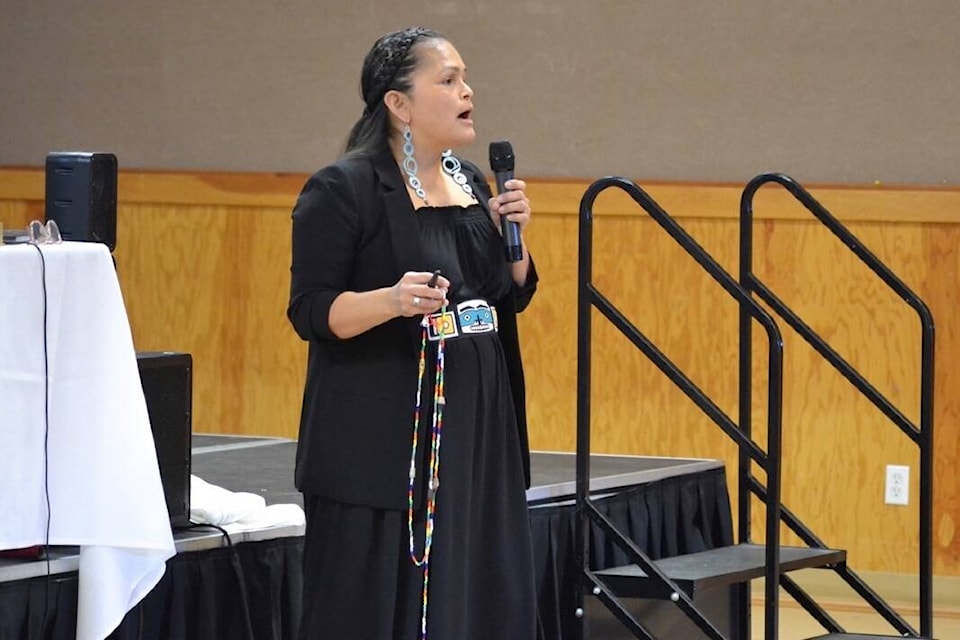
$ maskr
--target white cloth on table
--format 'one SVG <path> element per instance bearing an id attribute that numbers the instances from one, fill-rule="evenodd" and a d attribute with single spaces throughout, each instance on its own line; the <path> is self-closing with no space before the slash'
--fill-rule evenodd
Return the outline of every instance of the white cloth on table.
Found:
<path id="1" fill-rule="evenodd" d="M 176 554 L 129 324 L 112 258 L 104 244 L 67 242 L 60 245 L 28 245 L 0 246 L 0 509 L 0 549 L 44 544 L 80 546 L 77 640 L 100 640 L 110 634 L 125 616 L 162 578 L 166 560 Z M 49 539 L 46 534 L 49 496 Z"/>
<path id="2" fill-rule="evenodd" d="M 191 478 L 190 507 L 191 522 L 202 524 L 211 524 L 223 527 L 229 533 L 257 530 L 269 527 L 300 525 L 305 525 L 304 510 L 297 504 L 282 504 L 266 505 L 264 497 L 248 492 L 234 492 L 210 483 L 192 474 Z"/>

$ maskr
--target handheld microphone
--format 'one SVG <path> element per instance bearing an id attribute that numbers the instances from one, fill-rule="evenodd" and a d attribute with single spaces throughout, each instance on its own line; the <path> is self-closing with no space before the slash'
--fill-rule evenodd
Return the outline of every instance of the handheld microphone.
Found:
<path id="1" fill-rule="evenodd" d="M 514 175 L 514 164 L 515 160 L 513 150 L 509 141 L 504 140 L 491 142 L 489 146 L 489 157 L 491 169 L 494 173 L 498 191 L 498 195 L 507 190 L 504 185 L 506 181 L 513 179 Z M 506 260 L 510 262 L 519 262 L 522 258 L 522 249 L 519 224 L 507 219 L 506 215 L 500 215 L 501 228 Z"/>

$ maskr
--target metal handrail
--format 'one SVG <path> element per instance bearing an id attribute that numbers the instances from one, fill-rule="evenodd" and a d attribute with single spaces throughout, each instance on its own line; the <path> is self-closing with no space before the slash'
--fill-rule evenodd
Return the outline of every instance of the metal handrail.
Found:
<path id="1" fill-rule="evenodd" d="M 787 175 L 776 173 L 760 174 L 748 183 L 741 196 L 740 235 L 740 285 L 749 292 L 755 293 L 792 327 L 920 448 L 919 580 L 919 601 L 920 635 L 925 638 L 932 637 L 933 604 L 932 599 L 932 532 L 933 452 L 934 321 L 930 310 L 921 299 L 806 190 Z M 752 271 L 753 251 L 753 198 L 760 187 L 770 182 L 784 188 L 825 226 L 889 287 L 917 313 L 921 324 L 921 337 L 920 426 L 915 426 L 853 367 L 842 358 L 764 285 Z M 837 572 L 893 624 L 887 607 L 880 609 L 874 602 L 873 593 L 847 566 Z M 750 358 L 750 326 L 741 307 L 741 364 Z M 749 385 L 741 376 L 741 424 L 744 411 L 749 418 L 750 402 L 743 403 L 744 393 L 749 401 Z M 746 463 L 741 455 L 741 476 Z M 905 632 L 901 624 L 894 624 L 900 632 Z M 896 622 L 906 624 L 898 616 Z"/>
<path id="2" fill-rule="evenodd" d="M 773 318 L 690 236 L 647 194 L 633 182 L 621 177 L 606 177 L 592 183 L 581 200 L 579 222 L 578 306 L 578 377 L 577 400 L 576 510 L 577 514 L 576 541 L 577 562 L 587 578 L 591 578 L 588 565 L 587 533 L 590 522 L 596 520 L 596 511 L 589 502 L 590 398 L 591 372 L 591 307 L 595 306 L 683 391 L 737 442 L 744 458 L 754 460 L 766 471 L 769 494 L 775 499 L 767 504 L 765 561 L 765 640 L 776 640 L 778 629 L 779 544 L 781 456 L 782 374 L 783 344 L 781 334 Z M 750 438 L 743 438 L 744 425 L 737 426 L 633 326 L 623 318 L 592 284 L 593 203 L 601 191 L 614 187 L 624 190 L 645 211 L 739 303 L 742 315 L 756 319 L 766 330 L 769 342 L 768 361 L 768 392 L 767 451 L 765 456 Z M 622 545 L 631 542 L 614 530 L 614 539 Z M 669 578 L 657 576 L 671 585 Z"/>

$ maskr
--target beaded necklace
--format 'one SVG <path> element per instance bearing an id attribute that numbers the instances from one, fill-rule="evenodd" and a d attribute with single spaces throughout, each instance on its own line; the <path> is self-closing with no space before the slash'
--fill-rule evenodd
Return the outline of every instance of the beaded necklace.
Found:
<path id="1" fill-rule="evenodd" d="M 412 562 L 423 569 L 421 630 L 420 639 L 427 640 L 427 618 L 429 575 L 429 559 L 432 546 L 436 505 L 436 497 L 439 486 L 439 470 L 441 437 L 443 422 L 443 410 L 445 402 L 444 381 L 444 340 L 443 333 L 439 332 L 434 390 L 434 399 L 431 431 L 429 467 L 430 478 L 427 491 L 424 547 L 422 555 L 417 555 L 413 528 L 414 516 L 414 494 L 416 474 L 416 457 L 418 446 L 418 435 L 421 418 L 423 380 L 425 379 L 428 323 L 436 321 L 429 316 L 424 316 L 421 326 L 421 344 L 418 368 L 418 378 L 408 485 L 408 514 L 409 551 Z M 442 312 L 446 312 L 445 304 Z"/>

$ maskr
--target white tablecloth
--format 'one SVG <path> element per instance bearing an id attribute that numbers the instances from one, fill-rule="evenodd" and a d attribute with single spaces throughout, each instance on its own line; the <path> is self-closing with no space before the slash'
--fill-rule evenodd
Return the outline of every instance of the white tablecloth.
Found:
<path id="1" fill-rule="evenodd" d="M 0 550 L 47 543 L 47 494 L 50 506 L 49 544 L 80 546 L 77 640 L 100 640 L 113 631 L 125 614 L 157 584 L 175 550 L 130 329 L 112 259 L 106 246 L 89 242 L 39 246 L 25 245 L 0 246 Z"/>

